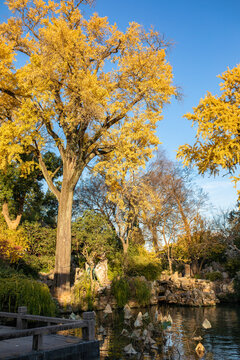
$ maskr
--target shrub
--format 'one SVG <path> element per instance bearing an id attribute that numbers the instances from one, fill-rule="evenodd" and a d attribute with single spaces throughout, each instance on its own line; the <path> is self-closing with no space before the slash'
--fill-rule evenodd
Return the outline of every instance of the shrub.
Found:
<path id="1" fill-rule="evenodd" d="M 1 259 L 9 261 L 13 263 L 16 263 L 19 259 L 23 257 L 24 253 L 28 247 L 28 240 L 25 232 L 24 229 L 20 228 L 16 230 L 13 230 L 2 227 L 0 227 L 0 257 Z"/>
<path id="2" fill-rule="evenodd" d="M 151 292 L 150 287 L 146 280 L 139 278 L 140 277 L 132 278 L 123 277 L 118 279 L 114 279 L 112 283 L 112 292 L 117 302 L 118 307 L 122 308 L 130 299 L 135 300 L 139 305 L 144 306 L 150 303 Z"/>
<path id="3" fill-rule="evenodd" d="M 95 297 L 95 293 L 94 288 L 91 284 L 91 281 L 89 276 L 86 272 L 81 278 L 81 279 L 76 282 L 75 281 L 74 287 L 72 301 L 72 305 L 73 305 L 79 309 L 77 310 L 92 310 Z"/>
<path id="4" fill-rule="evenodd" d="M 131 294 L 131 298 L 132 298 L 137 301 L 139 305 L 144 306 L 148 305 L 150 301 L 151 293 L 150 287 L 148 283 L 144 280 L 140 278 L 134 278 L 132 279 L 131 280 L 131 287 L 132 289 Z"/>
<path id="5" fill-rule="evenodd" d="M 128 301 L 130 297 L 130 288 L 129 284 L 128 279 L 122 277 L 122 278 L 113 280 L 111 290 L 112 288 L 112 292 L 117 302 L 118 307 L 122 308 Z"/>
<path id="6" fill-rule="evenodd" d="M 232 278 L 233 277 L 234 277 L 239 270 L 240 272 L 240 258 L 238 257 L 234 257 L 230 259 L 229 258 L 225 265 L 226 272 L 227 270 Z"/>
<path id="7" fill-rule="evenodd" d="M 117 252 L 114 254 L 115 255 L 108 258 L 108 274 L 109 280 L 112 280 L 120 276 L 120 277 L 124 275 L 124 271 L 123 256 L 122 252 Z"/>
<path id="8" fill-rule="evenodd" d="M 56 306 L 51 296 L 47 285 L 41 283 L 37 281 L 32 279 L 28 279 L 23 275 L 14 274 L 7 277 L 1 277 L 0 288 L 0 307 L 1 311 L 5 311 L 16 312 L 19 306 L 27 306 L 29 313 L 38 315 L 53 316 L 56 311 Z"/>
<path id="9" fill-rule="evenodd" d="M 218 271 L 213 271 L 215 272 L 211 272 L 205 275 L 206 279 L 212 281 L 223 280 L 223 278 L 222 273 Z"/>
<path id="10" fill-rule="evenodd" d="M 126 275 L 131 276 L 144 276 L 148 281 L 152 281 L 157 279 L 161 273 L 162 269 L 160 260 L 157 258 L 155 253 L 147 251 L 147 250 L 140 246 L 137 249 L 134 253 L 129 255 L 127 259 L 127 263 L 125 273 L 126 271 Z"/>

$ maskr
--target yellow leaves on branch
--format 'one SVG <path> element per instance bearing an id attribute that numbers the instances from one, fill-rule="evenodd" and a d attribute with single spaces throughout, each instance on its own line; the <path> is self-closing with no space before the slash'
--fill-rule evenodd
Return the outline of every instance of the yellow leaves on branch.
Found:
<path id="1" fill-rule="evenodd" d="M 187 144 L 179 147 L 178 157 L 183 159 L 184 163 L 188 166 L 191 162 L 196 165 L 200 173 L 205 173 L 208 169 L 212 173 L 217 173 L 220 167 L 233 173 L 240 162 L 240 65 L 237 65 L 234 69 L 229 69 L 219 77 L 224 81 L 220 84 L 221 92 L 221 96 L 214 96 L 210 93 L 207 93 L 206 97 L 200 101 L 199 105 L 195 108 L 193 114 L 188 113 L 184 116 L 192 122 L 193 126 L 197 126 L 196 142 L 192 145 Z M 234 177 L 234 181 L 238 182 L 238 177 Z"/>
<path id="2" fill-rule="evenodd" d="M 119 30 L 116 25 L 110 25 L 107 18 L 94 14 L 89 19 L 85 19 L 77 5 L 83 1 L 7 0 L 9 7 L 17 15 L 5 24 L 0 24 L 0 56 L 5 57 L 4 63 L 0 68 L 0 75 L 6 73 L 6 78 L 14 77 L 11 81 L 13 94 L 5 93 L 0 99 L 1 105 L 5 106 L 9 98 L 17 97 L 15 107 L 10 109 L 8 116 L 4 114 L 0 129 L 0 140 L 7 134 L 3 141 L 4 147 L 11 146 L 7 161 L 16 158 L 21 151 L 34 148 L 38 153 L 46 148 L 50 139 L 58 149 L 63 161 L 70 161 L 76 164 L 76 172 L 87 164 L 97 155 L 101 162 L 96 168 L 100 172 L 105 165 L 107 174 L 127 174 L 128 169 L 134 169 L 143 165 L 159 142 L 155 134 L 156 123 L 162 119 L 162 108 L 177 91 L 172 82 L 173 78 L 172 69 L 166 58 L 165 47 L 158 33 L 151 29 L 148 33 L 137 23 L 131 23 L 125 33 Z M 11 67 L 15 52 L 21 52 L 30 57 L 28 62 L 16 71 Z M 0 145 L 0 159 L 4 156 Z"/>

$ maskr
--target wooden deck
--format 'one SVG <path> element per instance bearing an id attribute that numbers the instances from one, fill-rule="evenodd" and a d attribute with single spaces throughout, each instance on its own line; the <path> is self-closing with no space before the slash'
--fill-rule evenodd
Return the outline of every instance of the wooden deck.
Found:
<path id="1" fill-rule="evenodd" d="M 84 313 L 83 316 L 84 319 L 79 321 L 56 318 L 41 317 L 32 315 L 27 315 L 25 310 L 25 313 L 0 313 L 1 316 L 6 318 L 8 317 L 17 319 L 17 328 L 6 326 L 0 324 L 0 359 L 9 360 L 84 360 L 95 360 L 100 359 L 99 348 L 99 342 L 95 340 L 95 320 L 93 320 L 93 313 Z M 83 338 L 59 334 L 56 332 L 74 328 L 82 328 Z M 48 323 L 48 325 L 35 328 L 27 328 L 27 320 L 40 320 Z"/>
<path id="2" fill-rule="evenodd" d="M 18 338 L 5 340 L 0 341 L 0 359 L 10 360 L 15 359 L 23 360 L 27 359 L 29 360 L 44 359 L 69 359 L 73 360 L 92 359 L 100 359 L 98 341 L 90 341 L 86 342 L 76 337 L 53 334 L 43 336 L 42 351 L 32 351 L 32 336 Z M 0 334 L 11 331 L 10 327 L 0 326 Z M 14 332 L 15 328 L 11 328 Z"/>

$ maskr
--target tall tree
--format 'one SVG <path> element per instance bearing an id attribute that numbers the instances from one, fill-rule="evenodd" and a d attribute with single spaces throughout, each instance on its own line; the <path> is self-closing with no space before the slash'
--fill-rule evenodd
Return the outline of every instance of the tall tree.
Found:
<path id="1" fill-rule="evenodd" d="M 201 99 L 199 105 L 193 109 L 193 113 L 187 113 L 184 117 L 192 121 L 193 125 L 197 126 L 196 142 L 192 145 L 186 144 L 179 148 L 178 156 L 183 159 L 186 165 L 193 164 L 197 166 L 199 173 L 203 174 L 209 170 L 211 174 L 217 174 L 221 168 L 233 175 L 237 169 L 237 167 L 240 163 L 239 152 L 240 154 L 240 65 L 230 69 L 218 77 L 224 81 L 220 84 L 221 96 L 215 96 L 208 92 L 204 99 Z M 239 181 L 239 176 L 232 176 L 235 182 Z"/>
<path id="2" fill-rule="evenodd" d="M 201 189 L 194 187 L 189 171 L 184 171 L 177 165 L 166 158 L 164 152 L 158 151 L 155 161 L 150 166 L 145 175 L 145 180 L 155 195 L 154 197 L 155 201 L 151 201 L 151 212 L 148 211 L 145 217 L 145 224 L 152 235 L 152 242 L 157 251 L 162 240 L 166 248 L 170 271 L 172 270 L 171 248 L 172 243 L 176 242 L 177 238 L 180 234 L 184 234 L 187 243 L 192 243 L 193 225 L 196 218 L 198 216 L 199 208 L 203 206 L 206 199 L 206 195 L 202 193 Z M 158 202 L 155 200 L 159 198 Z"/>
<path id="3" fill-rule="evenodd" d="M 73 195 L 75 187 L 85 167 L 94 159 L 100 161 L 108 173 L 115 174 L 126 171 L 129 167 L 136 168 L 143 164 L 151 155 L 151 146 L 156 146 L 158 139 L 154 133 L 157 121 L 161 119 L 162 107 L 176 91 L 172 83 L 172 68 L 166 60 L 165 46 L 158 33 L 151 29 L 148 33 L 137 23 L 131 23 L 125 33 L 119 30 L 116 25 L 109 25 L 107 18 L 102 18 L 95 14 L 87 20 L 81 14 L 79 6 L 83 1 L 71 0 L 63 1 L 31 0 L 6 0 L 9 7 L 16 15 L 0 26 L 0 40 L 1 74 L 0 78 L 1 108 L 7 108 L 9 113 L 1 109 L 0 146 L 1 166 L 18 158 L 18 154 L 28 149 L 36 153 L 39 165 L 50 189 L 55 195 L 59 203 L 58 213 L 55 274 L 55 284 L 56 294 L 59 298 L 70 292 L 71 219 Z M 62 159 L 63 167 L 62 185 L 60 191 L 54 184 L 43 159 L 43 154 L 50 145 L 57 149 Z M 28 62 L 16 71 L 13 66 L 13 58 L 15 52 L 20 52 L 28 56 Z"/>

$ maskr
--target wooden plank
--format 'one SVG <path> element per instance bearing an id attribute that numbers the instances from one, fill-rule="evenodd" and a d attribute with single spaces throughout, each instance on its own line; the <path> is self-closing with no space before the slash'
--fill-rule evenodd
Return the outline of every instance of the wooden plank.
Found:
<path id="1" fill-rule="evenodd" d="M 66 324 L 49 326 L 45 327 L 41 327 L 23 330 L 17 330 L 0 334 L 0 340 L 12 339 L 13 338 L 23 337 L 36 335 L 40 335 L 40 334 L 44 335 L 58 332 L 58 331 L 71 329 L 78 328 L 83 328 L 88 327 L 88 321 L 82 320 L 78 321 L 76 321 Z"/>
<path id="2" fill-rule="evenodd" d="M 14 313 L 8 312 L 0 312 L 0 317 L 11 318 L 17 318 L 21 317 L 22 319 L 31 320 L 53 323 L 67 323 L 74 322 L 77 320 L 70 319 L 66 319 L 54 317 L 49 317 L 37 315 L 23 314 Z"/>

